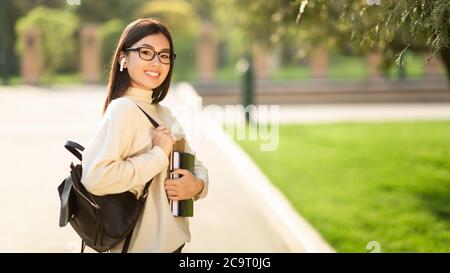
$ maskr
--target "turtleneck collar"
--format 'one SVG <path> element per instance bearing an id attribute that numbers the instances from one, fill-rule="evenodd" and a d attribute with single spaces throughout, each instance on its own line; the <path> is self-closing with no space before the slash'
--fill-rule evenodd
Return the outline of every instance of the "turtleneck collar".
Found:
<path id="1" fill-rule="evenodd" d="M 138 101 L 150 104 L 152 103 L 152 96 L 153 90 L 150 89 L 150 90 L 139 88 L 134 87 L 130 87 L 125 91 L 124 95 L 132 98 Z"/>

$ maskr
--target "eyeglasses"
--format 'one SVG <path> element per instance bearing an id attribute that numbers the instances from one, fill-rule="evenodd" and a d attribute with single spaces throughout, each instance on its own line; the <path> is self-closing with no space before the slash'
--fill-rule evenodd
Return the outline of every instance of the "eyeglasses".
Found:
<path id="1" fill-rule="evenodd" d="M 144 60 L 146 61 L 150 61 L 154 59 L 157 54 L 158 56 L 159 61 L 163 64 L 168 64 L 172 63 L 175 59 L 176 58 L 176 54 L 175 53 L 171 54 L 167 52 L 157 52 L 151 48 L 147 47 L 139 47 L 135 48 L 128 48 L 123 51 L 136 51 L 139 53 L 139 57 Z"/>

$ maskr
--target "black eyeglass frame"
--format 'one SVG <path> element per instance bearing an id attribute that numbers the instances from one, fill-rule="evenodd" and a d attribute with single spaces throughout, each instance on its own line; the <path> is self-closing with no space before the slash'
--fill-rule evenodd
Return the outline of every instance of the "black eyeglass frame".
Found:
<path id="1" fill-rule="evenodd" d="M 167 64 L 165 65 L 171 64 L 173 63 L 176 57 L 176 55 L 175 53 L 171 54 L 170 52 L 162 51 L 164 52 L 159 52 L 150 47 L 148 47 L 142 46 L 144 47 L 128 48 L 124 49 L 125 52 L 133 51 L 137 51 L 139 56 L 142 60 L 148 61 L 152 61 L 155 57 L 156 56 L 158 56 L 158 59 L 161 64 Z M 150 50 L 154 52 L 154 54 L 151 59 L 146 59 L 141 56 L 141 49 L 145 49 Z M 161 61 L 160 54 L 161 54 L 164 53 L 169 54 L 170 58 L 170 59 L 169 63 L 165 63 Z"/>

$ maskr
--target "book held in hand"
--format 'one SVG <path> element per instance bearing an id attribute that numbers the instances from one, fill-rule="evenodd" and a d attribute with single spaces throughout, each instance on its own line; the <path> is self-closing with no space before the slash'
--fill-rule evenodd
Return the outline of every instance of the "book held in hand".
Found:
<path id="1" fill-rule="evenodd" d="M 172 172 L 177 169 L 184 169 L 188 170 L 192 173 L 194 173 L 195 155 L 188 153 L 184 152 L 184 139 L 178 141 L 175 145 L 170 157 L 170 166 L 169 170 Z M 186 217 L 193 217 L 193 198 L 185 200 L 171 200 L 170 205 L 172 212 L 173 216 Z M 178 174 L 171 174 L 169 178 L 174 179 L 180 178 Z"/>

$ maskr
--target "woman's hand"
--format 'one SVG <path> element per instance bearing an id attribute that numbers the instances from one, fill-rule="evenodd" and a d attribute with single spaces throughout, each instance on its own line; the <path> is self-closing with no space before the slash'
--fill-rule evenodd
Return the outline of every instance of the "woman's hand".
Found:
<path id="1" fill-rule="evenodd" d="M 152 136 L 153 144 L 159 146 L 163 149 L 167 156 L 169 156 L 175 142 L 176 142 L 176 138 L 172 135 L 169 129 L 162 125 L 160 125 L 153 131 Z"/>
<path id="2" fill-rule="evenodd" d="M 182 177 L 177 179 L 165 179 L 165 189 L 169 199 L 172 200 L 184 200 L 189 199 L 200 193 L 203 189 L 204 183 L 203 181 L 195 177 L 190 171 L 183 169 L 177 169 L 171 173 L 182 175 Z"/>

